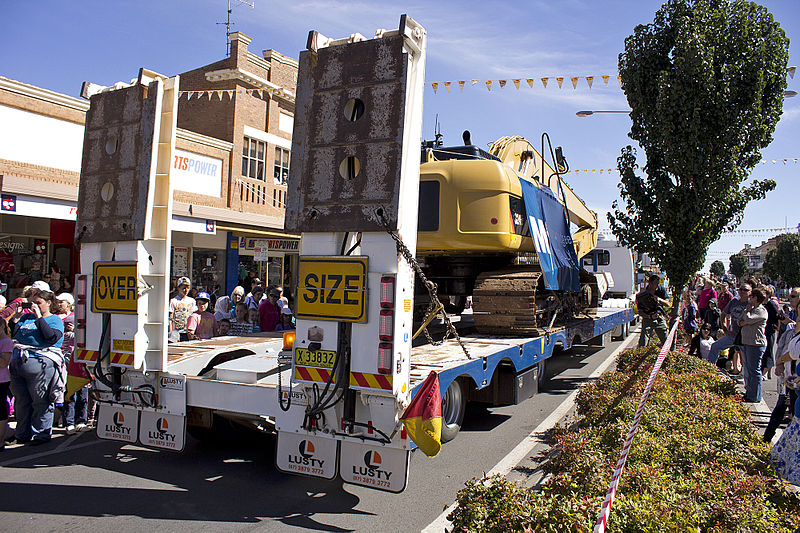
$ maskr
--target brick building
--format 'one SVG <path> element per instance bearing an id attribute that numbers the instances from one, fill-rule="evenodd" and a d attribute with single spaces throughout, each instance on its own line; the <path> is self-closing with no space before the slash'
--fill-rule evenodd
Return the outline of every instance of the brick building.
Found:
<path id="1" fill-rule="evenodd" d="M 285 234 L 282 229 L 294 108 L 293 90 L 297 74 L 297 62 L 275 51 L 265 50 L 260 57 L 248 51 L 249 36 L 233 33 L 230 57 L 181 74 L 176 150 L 171 177 L 175 183 L 173 225 L 173 275 L 190 275 L 195 283 L 210 291 L 229 292 L 248 268 L 254 270 L 265 282 L 290 285 L 297 262 L 297 236 Z M 78 270 L 78 254 L 73 240 L 85 116 L 89 102 L 0 76 L 0 278 L 13 288 L 44 278 L 53 262 L 70 279 Z M 269 246 L 268 260 L 256 261 L 253 250 L 261 239 Z"/>

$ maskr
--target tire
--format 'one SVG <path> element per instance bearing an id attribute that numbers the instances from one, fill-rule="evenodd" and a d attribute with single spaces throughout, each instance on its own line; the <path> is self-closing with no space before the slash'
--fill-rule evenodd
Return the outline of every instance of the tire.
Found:
<path id="1" fill-rule="evenodd" d="M 545 375 L 546 373 L 546 363 L 547 359 L 544 359 L 538 363 L 537 386 L 537 392 L 542 392 L 547 384 L 547 380 Z"/>
<path id="2" fill-rule="evenodd" d="M 626 331 L 626 324 L 621 324 L 615 328 L 612 332 L 612 340 L 624 340 L 627 334 Z"/>
<path id="3" fill-rule="evenodd" d="M 461 429 L 466 408 L 466 396 L 460 379 L 455 379 L 450 385 L 446 391 L 442 399 L 442 424 L 441 439 L 443 443 L 453 440 Z"/>

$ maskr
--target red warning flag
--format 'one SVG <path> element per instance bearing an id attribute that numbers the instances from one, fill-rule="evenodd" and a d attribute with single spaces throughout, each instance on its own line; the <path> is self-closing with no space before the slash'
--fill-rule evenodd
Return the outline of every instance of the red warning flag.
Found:
<path id="1" fill-rule="evenodd" d="M 418 392 L 401 417 L 410 437 L 427 456 L 432 457 L 437 456 L 441 448 L 441 396 L 437 372 L 432 371 L 420 387 Z"/>

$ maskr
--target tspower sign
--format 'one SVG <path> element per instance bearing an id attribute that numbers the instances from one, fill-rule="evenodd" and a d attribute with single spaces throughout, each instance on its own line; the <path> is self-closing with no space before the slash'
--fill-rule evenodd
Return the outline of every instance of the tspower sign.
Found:
<path id="1" fill-rule="evenodd" d="M 183 191 L 217 197 L 221 197 L 222 160 L 176 149 L 173 154 L 171 177 L 175 189 Z"/>

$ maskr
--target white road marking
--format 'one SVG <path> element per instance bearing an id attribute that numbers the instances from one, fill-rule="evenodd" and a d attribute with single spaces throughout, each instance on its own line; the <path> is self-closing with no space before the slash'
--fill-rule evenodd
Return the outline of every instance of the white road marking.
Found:
<path id="1" fill-rule="evenodd" d="M 65 449 L 61 447 L 63 444 L 51 450 L 29 455 L 27 455 L 6 461 L 0 463 L 0 467 L 9 466 L 15 464 L 26 462 L 34 460 L 51 455 L 64 453 L 68 451 L 95 445 L 102 443 L 102 440 L 95 440 L 71 446 Z"/>
<path id="2" fill-rule="evenodd" d="M 506 475 L 521 461 L 527 456 L 534 447 L 542 441 L 542 436 L 559 422 L 573 407 L 579 390 L 575 390 L 544 420 L 486 474 L 488 476 L 496 474 Z M 639 338 L 638 329 L 629 335 L 605 361 L 590 375 L 588 379 L 595 379 L 604 373 L 616 360 L 617 356 L 631 344 Z M 447 517 L 457 507 L 455 502 L 446 509 L 432 522 L 421 531 L 425 533 L 440 533 L 447 530 L 451 525 Z"/>

